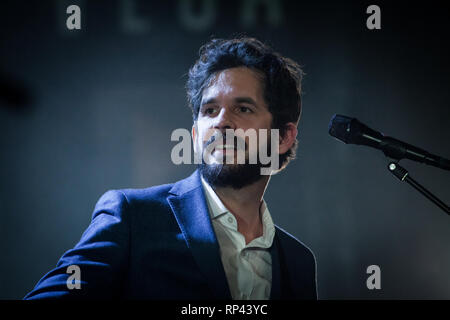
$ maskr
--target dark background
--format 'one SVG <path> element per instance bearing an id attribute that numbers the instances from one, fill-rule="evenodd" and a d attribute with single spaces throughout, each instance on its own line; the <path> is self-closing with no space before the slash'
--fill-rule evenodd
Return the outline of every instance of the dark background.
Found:
<path id="1" fill-rule="evenodd" d="M 340 143 L 328 135 L 328 123 L 334 112 L 352 116 L 385 133 L 445 157 L 450 158 L 450 137 L 448 21 L 450 14 L 443 1 L 428 1 L 419 6 L 407 1 L 384 2 L 346 1 L 265 1 L 246 12 L 245 4 L 253 1 L 215 1 L 209 15 L 202 16 L 202 1 L 193 1 L 192 11 L 183 9 L 184 0 L 160 1 L 71 1 L 2 1 L 0 5 L 1 62 L 0 73 L 0 299 L 20 299 L 53 267 L 64 252 L 75 245 L 89 222 L 96 201 L 106 190 L 127 187 L 137 188 L 171 182 L 184 178 L 196 168 L 192 165 L 174 165 L 171 161 L 171 133 L 175 128 L 191 128 L 191 114 L 186 104 L 184 86 L 188 69 L 197 58 L 198 48 L 213 36 L 228 37 L 243 33 L 259 38 L 300 63 L 305 70 L 303 114 L 300 122 L 298 158 L 283 172 L 273 177 L 265 197 L 275 222 L 306 243 L 315 253 L 318 265 L 318 290 L 320 299 L 450 299 L 450 217 L 407 185 L 395 179 L 386 169 L 388 161 L 381 152 L 368 148 Z M 450 199 L 450 176 L 448 172 L 406 160 L 402 162 L 412 176 L 448 203 Z M 82 30 L 70 31 L 65 28 L 66 6 L 79 4 L 82 11 Z M 381 267 L 381 290 L 368 290 L 366 268 L 373 263 Z M 366 9 L 372 3 L 381 7 L 381 30 L 368 30 Z M 135 11 L 131 20 L 126 12 Z"/>

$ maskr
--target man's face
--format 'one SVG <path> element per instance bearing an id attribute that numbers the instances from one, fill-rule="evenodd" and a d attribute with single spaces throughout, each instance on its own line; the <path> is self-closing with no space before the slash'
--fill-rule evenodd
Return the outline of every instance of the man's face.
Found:
<path id="1" fill-rule="evenodd" d="M 262 76 L 256 72 L 246 67 L 240 67 L 224 70 L 215 75 L 208 87 L 204 89 L 197 120 L 193 127 L 194 148 L 198 154 L 204 155 L 206 163 L 200 164 L 200 169 L 205 179 L 212 184 L 220 186 L 231 186 L 238 188 L 248 184 L 244 179 L 250 183 L 260 179 L 259 165 L 248 164 L 249 160 L 249 150 L 258 151 L 258 145 L 249 149 L 249 139 L 244 137 L 245 145 L 245 164 L 237 164 L 237 153 L 235 149 L 227 148 L 225 141 L 226 129 L 242 129 L 244 132 L 249 129 L 255 129 L 258 134 L 260 129 L 265 129 L 269 132 L 271 128 L 272 116 L 264 99 L 262 84 Z M 206 147 L 214 140 L 210 138 L 218 133 L 222 133 L 224 140 L 213 148 L 211 152 L 205 152 Z M 234 164 L 226 164 L 224 159 L 226 155 L 234 157 Z M 269 139 L 265 136 L 265 144 Z"/>

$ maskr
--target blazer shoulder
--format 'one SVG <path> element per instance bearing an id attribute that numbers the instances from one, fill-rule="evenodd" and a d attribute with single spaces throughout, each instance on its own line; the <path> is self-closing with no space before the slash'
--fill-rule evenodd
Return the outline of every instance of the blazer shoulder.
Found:
<path id="1" fill-rule="evenodd" d="M 104 195 L 113 194 L 118 194 L 123 197 L 129 204 L 133 204 L 141 202 L 158 202 L 166 199 L 169 194 L 169 192 L 173 185 L 173 183 L 169 183 L 171 184 L 166 184 L 153 186 L 145 188 L 130 188 L 116 189 L 107 191 Z"/>
<path id="2" fill-rule="evenodd" d="M 173 183 L 168 184 L 158 185 L 146 188 L 136 189 L 129 188 L 127 189 L 122 189 L 116 190 L 123 194 L 127 199 L 131 203 L 143 201 L 159 201 L 163 199 L 166 199 L 173 185 Z"/>
<path id="3" fill-rule="evenodd" d="M 148 188 L 134 189 L 130 188 L 124 189 L 112 189 L 107 191 L 102 195 L 100 197 L 96 204 L 92 217 L 93 219 L 100 213 L 108 212 L 114 216 L 120 216 L 128 208 L 138 207 L 141 205 L 152 205 L 158 204 L 162 205 L 166 198 L 173 184 L 165 184 L 163 185 L 153 186 Z"/>

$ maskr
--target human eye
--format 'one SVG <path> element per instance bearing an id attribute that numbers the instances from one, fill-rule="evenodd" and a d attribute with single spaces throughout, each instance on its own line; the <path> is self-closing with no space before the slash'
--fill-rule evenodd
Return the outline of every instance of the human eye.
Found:
<path id="1" fill-rule="evenodd" d="M 245 113 L 253 113 L 253 110 L 250 108 L 246 106 L 239 106 L 238 108 L 240 112 Z"/>
<path id="2" fill-rule="evenodd" d="M 210 106 L 211 107 L 204 107 L 202 111 L 203 114 L 206 115 L 213 115 L 216 111 L 216 109 L 215 108 Z"/>

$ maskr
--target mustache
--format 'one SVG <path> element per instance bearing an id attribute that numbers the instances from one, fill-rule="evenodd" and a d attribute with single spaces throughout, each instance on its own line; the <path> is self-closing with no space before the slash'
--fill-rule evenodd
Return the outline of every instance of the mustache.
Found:
<path id="1" fill-rule="evenodd" d="M 204 141 L 204 148 L 205 148 L 211 144 L 216 143 L 214 144 L 219 144 L 220 142 L 225 143 L 228 141 L 232 141 L 232 142 L 235 147 L 235 149 L 239 150 L 243 147 L 240 146 L 244 146 L 244 150 L 248 149 L 247 148 L 247 145 L 246 140 L 232 133 L 230 134 L 222 133 L 218 132 L 220 133 L 216 133 L 209 138 L 205 143 Z"/>

